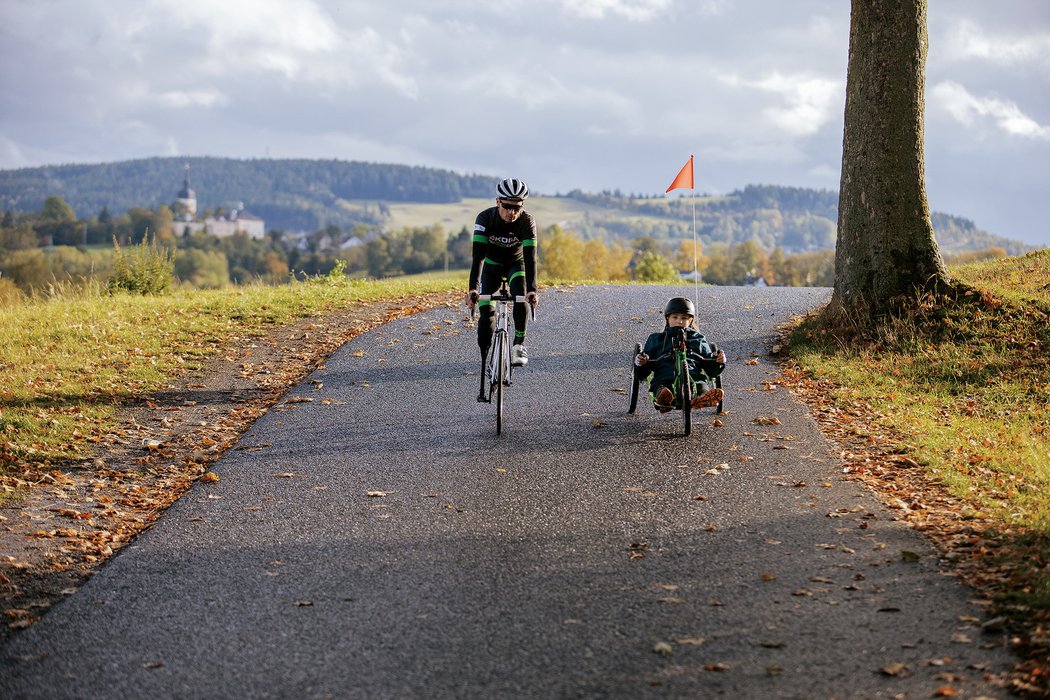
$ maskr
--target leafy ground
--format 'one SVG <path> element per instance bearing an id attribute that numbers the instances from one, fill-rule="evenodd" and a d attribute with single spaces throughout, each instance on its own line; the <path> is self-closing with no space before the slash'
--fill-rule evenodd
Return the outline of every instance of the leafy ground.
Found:
<path id="1" fill-rule="evenodd" d="M 285 409 L 282 396 L 345 341 L 392 318 L 436 305 L 458 303 L 457 278 L 415 280 L 395 287 L 321 278 L 308 284 L 145 299 L 102 297 L 45 301 L 0 313 L 0 335 L 19 340 L 0 347 L 0 499 L 0 607 L 5 617 L 0 638 L 28 626 L 154 520 L 197 479 L 216 479 L 207 469 L 264 411 Z M 1013 683 L 1018 694 L 1050 695 L 1050 359 L 1045 349 L 1050 345 L 1050 250 L 952 271 L 961 283 L 953 294 L 922 298 L 909 315 L 870 334 L 822 326 L 816 318 L 805 320 L 786 338 L 782 383 L 794 389 L 841 451 L 845 473 L 867 484 L 904 520 L 939 544 L 947 567 L 965 578 L 987 604 L 989 626 L 1014 630 L 1014 650 L 1025 659 Z"/>
<path id="2" fill-rule="evenodd" d="M 801 322 L 786 341 L 790 355 L 784 366 L 784 381 L 806 402 L 825 432 L 841 446 L 845 473 L 869 485 L 905 521 L 937 543 L 948 567 L 962 576 L 983 596 L 990 618 L 986 624 L 1013 630 L 1013 649 L 1025 659 L 1015 683 L 1015 691 L 1050 695 L 1050 351 L 1050 249 L 1019 257 L 955 269 L 952 290 L 919 298 L 909 312 L 872 331 L 829 325 L 817 315 Z"/>
<path id="3" fill-rule="evenodd" d="M 348 339 L 398 317 L 438 305 L 458 303 L 459 278 L 432 276 L 393 283 L 356 283 L 332 277 L 280 288 L 264 287 L 152 298 L 90 294 L 28 304 L 3 312 L 0 330 L 9 341 L 0 352 L 0 580 L 0 639 L 28 626 L 152 522 L 196 480 L 216 478 L 207 469 L 263 412 L 283 409 L 282 396 Z"/>

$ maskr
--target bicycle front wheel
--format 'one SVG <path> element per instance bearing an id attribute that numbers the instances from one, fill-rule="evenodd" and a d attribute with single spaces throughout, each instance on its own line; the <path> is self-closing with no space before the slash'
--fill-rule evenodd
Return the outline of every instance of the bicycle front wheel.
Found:
<path id="1" fill-rule="evenodd" d="M 496 426 L 498 436 L 502 431 L 502 427 L 504 403 L 504 390 L 508 375 L 509 366 L 507 340 L 505 331 L 498 331 L 496 335 L 496 349 L 495 360 L 497 364 L 495 375 L 496 391 Z"/>

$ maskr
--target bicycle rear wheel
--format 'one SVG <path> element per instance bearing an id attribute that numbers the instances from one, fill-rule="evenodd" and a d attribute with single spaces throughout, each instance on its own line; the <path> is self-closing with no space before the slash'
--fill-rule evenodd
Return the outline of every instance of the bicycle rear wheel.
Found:
<path id="1" fill-rule="evenodd" d="M 641 352 L 642 348 L 641 343 L 636 343 L 634 352 L 632 355 L 630 365 L 630 371 L 632 378 L 632 384 L 630 394 L 630 403 L 628 413 L 633 414 L 635 413 L 639 391 L 640 381 L 637 377 L 636 368 L 634 362 L 634 358 Z"/>
<path id="2" fill-rule="evenodd" d="M 504 390 L 509 366 L 508 357 L 509 348 L 507 348 L 506 331 L 497 331 L 495 342 L 496 350 L 495 360 L 497 364 L 495 375 L 496 391 L 496 421 L 497 435 L 501 434 L 504 404 Z"/>

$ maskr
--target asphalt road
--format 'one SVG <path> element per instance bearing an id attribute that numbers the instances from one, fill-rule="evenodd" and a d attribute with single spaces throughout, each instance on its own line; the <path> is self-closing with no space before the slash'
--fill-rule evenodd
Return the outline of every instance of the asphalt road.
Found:
<path id="1" fill-rule="evenodd" d="M 800 404 L 785 390 L 766 390 L 777 369 L 766 353 L 776 324 L 825 300 L 829 290 L 702 288 L 701 330 L 727 350 L 726 413 L 717 427 L 710 409 L 694 415 L 693 435 L 682 438 L 678 413 L 660 415 L 644 404 L 633 417 L 626 414 L 630 348 L 661 324 L 661 305 L 680 287 L 594 287 L 546 293 L 529 336 L 531 366 L 515 374 L 503 437 L 496 437 L 494 407 L 476 402 L 478 352 L 463 309 L 442 308 L 403 319 L 352 340 L 251 430 L 214 468 L 222 481 L 198 485 L 77 592 L 0 650 L 0 695 L 6 698 L 836 698 L 929 697 L 947 685 L 966 698 L 1007 696 L 983 677 L 1006 669 L 1013 659 L 975 626 L 981 612 L 957 580 L 940 572 L 935 552 L 857 484 L 841 480 L 838 460 Z M 781 425 L 759 425 L 756 417 L 777 417 Z"/>

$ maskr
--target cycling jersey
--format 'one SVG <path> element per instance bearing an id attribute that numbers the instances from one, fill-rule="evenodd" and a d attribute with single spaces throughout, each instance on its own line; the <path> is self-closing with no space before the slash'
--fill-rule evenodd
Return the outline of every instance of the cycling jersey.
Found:
<path id="1" fill-rule="evenodd" d="M 481 211 L 476 218 L 473 235 L 472 262 L 469 279 L 469 289 L 477 289 L 482 266 L 499 268 L 501 273 L 523 268 L 525 275 L 525 288 L 528 293 L 537 291 L 535 256 L 535 249 L 537 237 L 535 221 L 525 210 L 513 222 L 508 223 L 501 218 L 496 206 Z M 496 290 L 485 290 L 490 293 Z"/>

